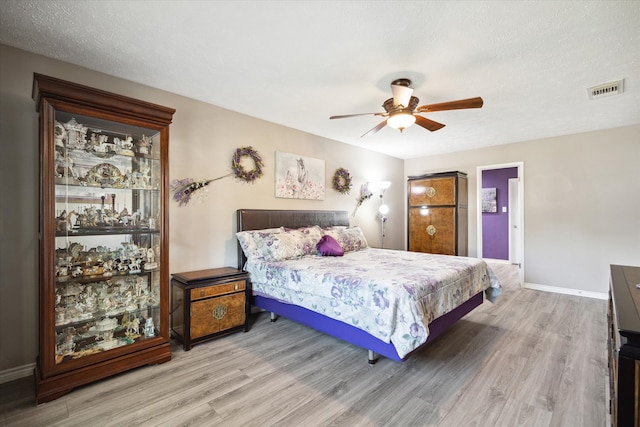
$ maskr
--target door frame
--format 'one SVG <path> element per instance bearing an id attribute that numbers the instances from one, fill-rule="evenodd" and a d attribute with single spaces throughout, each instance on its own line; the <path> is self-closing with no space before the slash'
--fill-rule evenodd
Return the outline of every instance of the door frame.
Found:
<path id="1" fill-rule="evenodd" d="M 508 193 L 509 197 L 508 210 L 509 208 L 508 217 L 508 236 L 509 246 L 508 250 L 509 254 L 509 262 L 513 264 L 517 264 L 521 262 L 521 260 L 518 252 L 519 246 L 520 233 L 517 231 L 520 227 L 519 220 L 519 184 L 520 178 L 508 178 Z"/>
<path id="2" fill-rule="evenodd" d="M 476 170 L 477 192 L 476 190 L 477 210 L 477 254 L 478 258 L 483 258 L 482 247 L 483 247 L 482 222 L 482 172 L 486 170 L 503 169 L 508 168 L 517 167 L 519 182 L 518 188 L 519 198 L 518 202 L 519 218 L 519 246 L 516 251 L 519 255 L 519 281 L 522 286 L 524 283 L 525 270 L 524 233 L 525 226 L 524 219 L 524 161 L 508 163 L 478 166 Z"/>

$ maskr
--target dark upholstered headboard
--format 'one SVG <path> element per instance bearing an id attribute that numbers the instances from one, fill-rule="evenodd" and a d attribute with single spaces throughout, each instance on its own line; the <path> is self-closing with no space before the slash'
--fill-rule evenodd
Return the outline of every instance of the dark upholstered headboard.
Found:
<path id="1" fill-rule="evenodd" d="M 321 227 L 336 226 L 349 226 L 348 211 L 297 210 L 271 210 L 249 209 L 239 209 L 237 212 L 237 231 L 255 230 L 279 227 L 294 228 L 298 228 L 313 225 L 317 225 Z M 242 249 L 238 242 L 238 268 L 242 270 L 246 260 Z"/>

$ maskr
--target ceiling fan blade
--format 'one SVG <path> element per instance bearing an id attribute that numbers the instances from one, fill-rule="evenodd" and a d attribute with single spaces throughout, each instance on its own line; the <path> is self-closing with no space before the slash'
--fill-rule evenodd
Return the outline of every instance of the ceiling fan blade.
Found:
<path id="1" fill-rule="evenodd" d="M 440 111 L 462 109 L 477 108 L 481 108 L 483 105 L 483 101 L 481 97 L 476 97 L 462 100 L 426 105 L 421 106 L 417 108 L 417 112 L 427 112 Z"/>
<path id="2" fill-rule="evenodd" d="M 416 119 L 416 124 L 430 131 L 436 131 L 444 127 L 446 125 L 431 120 L 421 116 L 417 115 L 415 115 Z"/>
<path id="3" fill-rule="evenodd" d="M 362 113 L 358 114 L 340 115 L 331 116 L 330 119 L 338 119 L 354 117 L 358 116 L 371 115 L 383 115 L 386 113 Z"/>
<path id="4" fill-rule="evenodd" d="M 375 127 L 370 130 L 361 136 L 361 138 L 364 137 L 375 134 L 376 133 L 384 127 L 386 126 L 387 122 L 387 120 L 384 120 Z"/>

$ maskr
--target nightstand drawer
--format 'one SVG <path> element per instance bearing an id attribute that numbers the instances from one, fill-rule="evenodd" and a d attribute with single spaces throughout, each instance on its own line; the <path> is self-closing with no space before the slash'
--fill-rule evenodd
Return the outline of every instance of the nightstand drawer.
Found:
<path id="1" fill-rule="evenodd" d="M 245 293 L 238 293 L 194 302 L 191 305 L 191 328 L 190 332 L 191 340 L 232 328 L 236 326 L 242 326 L 245 322 Z"/>
<path id="2" fill-rule="evenodd" d="M 191 300 L 194 301 L 205 298 L 222 295 L 245 290 L 245 280 L 241 280 L 224 284 L 218 284 L 202 287 L 191 289 Z"/>

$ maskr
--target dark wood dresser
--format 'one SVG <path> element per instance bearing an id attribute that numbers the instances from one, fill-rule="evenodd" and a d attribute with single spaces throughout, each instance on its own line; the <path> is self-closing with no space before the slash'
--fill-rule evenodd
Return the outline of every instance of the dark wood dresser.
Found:
<path id="1" fill-rule="evenodd" d="M 408 177 L 408 250 L 411 251 L 450 255 L 467 256 L 468 236 L 468 201 L 467 174 L 456 171 L 421 175 Z"/>
<path id="2" fill-rule="evenodd" d="M 640 267 L 611 265 L 609 309 L 608 317 L 609 323 L 609 359 L 610 381 L 610 407 L 612 426 L 625 427 L 629 426 L 640 427 L 640 289 L 636 287 L 640 282 Z"/>
<path id="3" fill-rule="evenodd" d="M 171 327 L 177 339 L 182 342 L 185 351 L 190 350 L 193 345 L 222 335 L 241 330 L 248 331 L 248 326 L 250 307 L 248 273 L 229 267 L 218 268 L 173 274 L 171 282 L 172 288 L 172 306 Z"/>

